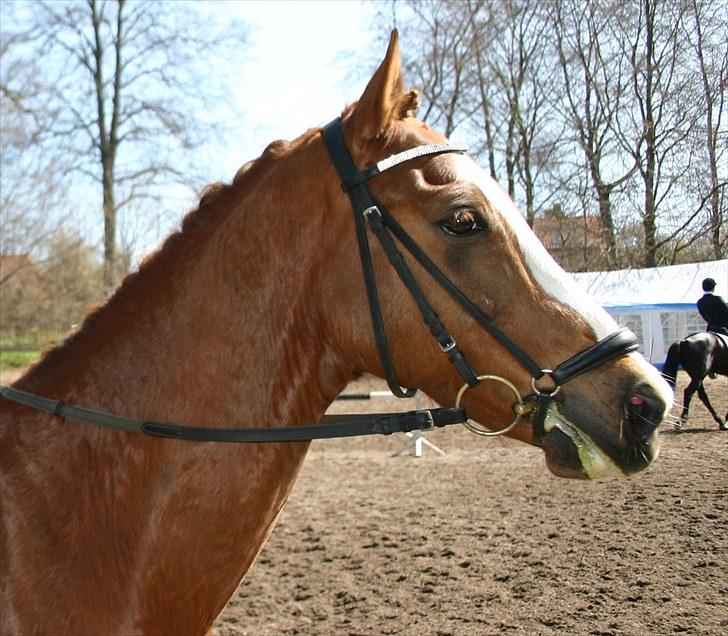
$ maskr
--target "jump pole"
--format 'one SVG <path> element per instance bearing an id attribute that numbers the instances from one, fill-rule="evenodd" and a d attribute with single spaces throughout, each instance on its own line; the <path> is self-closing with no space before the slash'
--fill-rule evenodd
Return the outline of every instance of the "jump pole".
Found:
<path id="1" fill-rule="evenodd" d="M 422 456 L 424 446 L 445 457 L 445 453 L 437 446 L 425 438 L 421 431 L 415 431 L 413 432 L 407 432 L 406 435 L 411 438 L 404 446 L 391 455 L 391 457 L 397 457 L 407 452 L 413 448 L 415 457 L 418 458 Z M 417 391 L 413 399 L 415 404 L 415 408 L 419 410 L 423 407 L 422 402 L 421 392 Z"/>

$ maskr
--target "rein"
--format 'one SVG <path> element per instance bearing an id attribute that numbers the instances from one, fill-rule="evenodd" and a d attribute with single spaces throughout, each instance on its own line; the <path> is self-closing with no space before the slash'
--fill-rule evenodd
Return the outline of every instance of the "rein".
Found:
<path id="1" fill-rule="evenodd" d="M 150 436 L 190 441 L 253 443 L 308 441 L 315 439 L 358 436 L 427 430 L 462 423 L 468 418 L 463 408 L 443 408 L 386 414 L 325 417 L 322 424 L 291 427 L 267 428 L 213 428 L 189 426 L 171 423 L 140 420 L 68 404 L 63 401 L 45 398 L 8 386 L 0 386 L 0 395 L 5 398 L 43 412 L 50 413 L 57 417 L 77 420 L 112 429 L 145 434 Z"/>
<path id="2" fill-rule="evenodd" d="M 386 379 L 393 394 L 401 398 L 413 397 L 415 391 L 400 387 L 388 345 L 367 233 L 367 226 L 377 239 L 400 278 L 414 299 L 423 319 L 442 350 L 465 381 L 455 400 L 455 407 L 372 415 L 326 416 L 321 424 L 267 428 L 213 428 L 190 426 L 169 422 L 146 421 L 120 416 L 35 395 L 12 387 L 0 385 L 0 397 L 61 418 L 69 418 L 108 428 L 158 437 L 191 441 L 254 443 L 307 441 L 318 439 L 428 430 L 460 423 L 479 435 L 499 435 L 511 430 L 523 416 L 537 408 L 538 419 L 535 425 L 542 429 L 547 407 L 564 383 L 611 360 L 637 350 L 637 337 L 627 329 L 620 329 L 551 370 L 542 368 L 490 320 L 437 266 L 397 222 L 383 205 L 377 203 L 366 187 L 366 182 L 389 169 L 417 158 L 455 152 L 464 153 L 468 147 L 450 142 L 424 145 L 393 155 L 362 171 L 358 170 L 345 144 L 341 129 L 341 119 L 337 118 L 323 128 L 324 140 L 354 211 L 355 225 L 375 340 Z M 524 399 L 512 382 L 498 376 L 480 375 L 473 369 L 429 302 L 397 246 L 397 241 L 457 303 L 531 375 L 533 393 Z M 466 412 L 460 405 L 465 391 L 485 381 L 494 381 L 505 385 L 515 394 L 514 419 L 506 427 L 492 431 L 468 420 Z M 547 389 L 539 388 L 535 382 L 547 375 L 554 386 Z"/>

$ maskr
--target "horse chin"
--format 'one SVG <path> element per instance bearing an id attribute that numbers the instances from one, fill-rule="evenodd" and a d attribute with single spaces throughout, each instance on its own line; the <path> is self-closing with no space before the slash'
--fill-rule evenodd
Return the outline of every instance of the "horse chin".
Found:
<path id="1" fill-rule="evenodd" d="M 562 477 L 584 479 L 594 479 L 623 478 L 627 475 L 605 451 L 596 444 L 591 437 L 561 414 L 556 406 L 552 405 L 548 409 L 544 423 L 544 433 L 542 444 L 548 468 L 556 475 Z"/>

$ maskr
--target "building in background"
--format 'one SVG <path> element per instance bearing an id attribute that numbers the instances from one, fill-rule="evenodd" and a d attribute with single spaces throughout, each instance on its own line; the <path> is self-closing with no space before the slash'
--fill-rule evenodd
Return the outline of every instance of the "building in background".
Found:
<path id="1" fill-rule="evenodd" d="M 605 253 L 606 245 L 602 235 L 602 225 L 599 217 L 584 215 L 580 216 L 566 215 L 558 203 L 544 212 L 543 216 L 534 219 L 533 231 L 554 259 L 567 272 L 579 272 L 600 269 L 606 264 Z"/>

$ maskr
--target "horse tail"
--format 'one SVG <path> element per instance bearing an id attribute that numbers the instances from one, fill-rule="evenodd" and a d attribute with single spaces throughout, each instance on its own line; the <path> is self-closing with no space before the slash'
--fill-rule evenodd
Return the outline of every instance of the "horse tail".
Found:
<path id="1" fill-rule="evenodd" d="M 673 389 L 675 387 L 677 372 L 680 365 L 680 348 L 681 342 L 675 342 L 670 346 L 663 366 L 662 374 Z"/>

